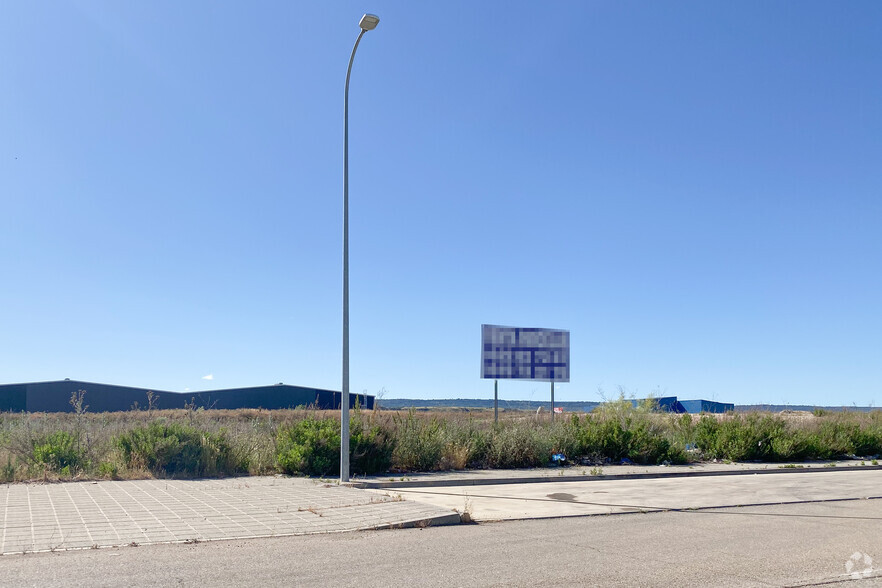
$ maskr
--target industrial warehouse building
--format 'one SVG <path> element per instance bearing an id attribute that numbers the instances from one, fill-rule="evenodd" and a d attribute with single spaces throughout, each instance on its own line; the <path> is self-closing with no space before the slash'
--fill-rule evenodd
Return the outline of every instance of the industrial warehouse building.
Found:
<path id="1" fill-rule="evenodd" d="M 152 396 L 154 409 L 180 409 L 190 405 L 197 408 L 216 409 L 238 409 L 245 408 L 284 409 L 307 406 L 323 409 L 340 409 L 341 393 L 333 391 L 280 384 L 276 385 L 195 392 L 172 392 L 78 381 L 66 379 L 59 381 L 0 385 L 0 412 L 74 412 L 70 397 L 77 391 L 85 391 L 84 402 L 90 412 L 128 411 L 134 408 L 148 408 L 148 391 Z M 374 404 L 374 396 L 350 394 L 350 407 L 357 403 L 362 407 L 372 409 Z"/>
<path id="2" fill-rule="evenodd" d="M 664 397 L 647 399 L 631 400 L 632 404 L 636 407 L 650 401 L 654 404 L 657 410 L 665 412 L 697 414 L 702 413 L 723 413 L 734 411 L 734 403 L 724 403 L 706 400 L 679 400 L 674 396 L 670 397 Z"/>

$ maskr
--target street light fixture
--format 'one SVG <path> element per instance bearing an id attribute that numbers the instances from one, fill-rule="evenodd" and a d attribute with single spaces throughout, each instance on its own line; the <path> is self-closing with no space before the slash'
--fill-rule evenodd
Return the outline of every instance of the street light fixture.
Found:
<path id="1" fill-rule="evenodd" d="M 350 76 L 353 62 L 359 44 L 364 33 L 375 28 L 379 22 L 379 18 L 371 14 L 365 14 L 359 22 L 360 32 L 353 48 L 349 62 L 346 77 L 344 96 L 344 196 L 343 245 L 343 335 L 342 368 L 341 421 L 341 447 L 340 482 L 348 482 L 350 478 L 349 440 L 350 436 L 349 417 L 349 251 L 348 228 L 349 222 L 348 199 L 348 109 Z"/>
<path id="2" fill-rule="evenodd" d="M 365 14 L 362 18 L 359 23 L 359 27 L 364 31 L 374 30 L 379 22 L 379 18 L 375 15 L 369 14 Z"/>

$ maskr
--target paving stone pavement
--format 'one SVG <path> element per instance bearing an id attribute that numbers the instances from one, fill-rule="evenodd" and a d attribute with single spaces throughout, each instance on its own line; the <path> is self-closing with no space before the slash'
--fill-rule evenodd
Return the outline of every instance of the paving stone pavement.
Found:
<path id="1" fill-rule="evenodd" d="M 459 515 L 449 510 L 395 497 L 309 479 L 266 477 L 249 477 L 214 480 L 155 480 L 14 484 L 0 485 L 0 554 L 5 554 L 174 542 L 190 542 L 336 532 L 403 526 L 455 524 L 459 522 Z"/>

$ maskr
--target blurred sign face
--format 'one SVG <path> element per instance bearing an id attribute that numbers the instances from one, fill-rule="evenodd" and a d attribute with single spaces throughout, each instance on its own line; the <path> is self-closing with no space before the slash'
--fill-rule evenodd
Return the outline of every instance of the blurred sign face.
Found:
<path id="1" fill-rule="evenodd" d="M 569 331 L 537 328 L 522 328 L 491 325 L 482 325 L 482 378 L 491 379 L 520 379 L 559 382 L 569 382 Z"/>

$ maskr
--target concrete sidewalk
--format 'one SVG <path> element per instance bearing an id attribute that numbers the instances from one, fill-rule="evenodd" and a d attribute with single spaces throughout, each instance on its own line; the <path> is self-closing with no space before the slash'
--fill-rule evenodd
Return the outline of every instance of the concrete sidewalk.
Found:
<path id="1" fill-rule="evenodd" d="M 14 484 L 0 486 L 0 554 L 7 554 L 175 542 L 188 542 L 325 533 L 398 527 L 458 524 L 460 516 L 451 510 L 428 505 L 398 497 L 301 478 L 267 477 L 248 477 L 213 480 L 156 480 L 77 482 L 42 484 Z"/>
<path id="2" fill-rule="evenodd" d="M 767 505 L 796 504 L 815 502 L 840 502 L 845 505 L 852 501 L 870 499 L 882 499 L 882 472 L 875 468 L 863 470 L 829 468 L 807 475 L 793 475 L 791 470 L 775 470 L 766 475 L 659 477 L 632 479 L 611 477 L 586 481 L 561 478 L 529 483 L 446 486 L 409 486 L 371 492 L 394 492 L 406 498 L 468 513 L 472 520 L 482 522 L 491 521 L 655 512 L 672 510 L 685 511 Z"/>
<path id="3" fill-rule="evenodd" d="M 576 465 L 508 470 L 489 469 L 483 470 L 461 470 L 445 472 L 426 472 L 358 477 L 349 482 L 351 487 L 377 489 L 418 488 L 477 485 L 523 484 L 530 483 L 576 481 L 639 479 L 767 474 L 781 473 L 806 474 L 836 471 L 861 471 L 882 470 L 882 466 L 870 460 L 851 459 L 853 460 L 801 462 L 795 464 L 754 462 L 725 463 L 721 462 L 699 462 L 681 465 L 618 465 L 586 466 Z"/>

